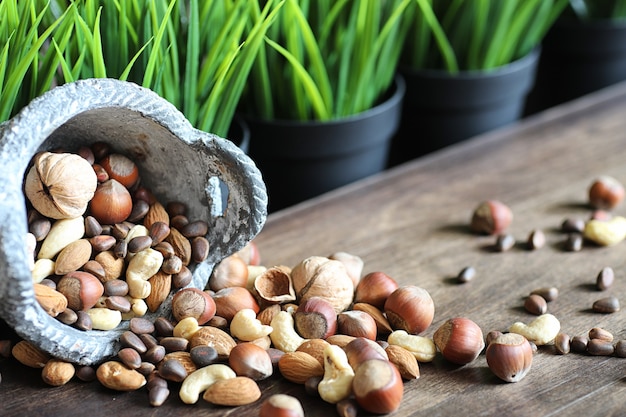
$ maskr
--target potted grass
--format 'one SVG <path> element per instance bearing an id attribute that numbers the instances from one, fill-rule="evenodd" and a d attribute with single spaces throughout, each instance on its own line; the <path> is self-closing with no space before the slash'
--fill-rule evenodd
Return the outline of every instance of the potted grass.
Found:
<path id="1" fill-rule="evenodd" d="M 269 210 L 275 211 L 373 174 L 385 168 L 391 138 L 399 124 L 401 104 L 404 88 L 402 80 L 395 77 L 403 37 L 406 30 L 401 16 L 412 0 L 394 0 L 382 2 L 378 0 L 320 1 L 286 0 L 267 34 L 266 44 L 257 57 L 239 109 L 251 128 L 250 155 L 260 168 L 268 188 Z"/>
<path id="2" fill-rule="evenodd" d="M 526 113 L 533 113 L 570 100 L 621 81 L 626 80 L 626 0 L 570 0 L 566 9 L 545 37 L 542 46 L 543 51 L 539 63 L 536 86 L 529 96 Z"/>
<path id="3" fill-rule="evenodd" d="M 235 110 L 257 52 L 262 45 L 265 33 L 280 5 L 279 1 L 268 0 L 262 10 L 257 8 L 257 0 L 167 0 L 139 1 L 85 0 L 77 3 L 64 0 L 57 0 L 54 4 L 57 15 L 76 5 L 70 13 L 74 27 L 72 40 L 66 45 L 54 45 L 61 59 L 62 75 L 61 82 L 71 82 L 78 79 L 107 77 L 134 82 L 152 90 L 176 106 L 195 128 L 235 140 L 246 150 L 247 129 L 241 120 L 235 119 Z M 249 24 L 253 7 L 255 23 Z"/>
<path id="4" fill-rule="evenodd" d="M 8 120 L 30 101 L 52 87 L 61 60 L 54 50 L 49 47 L 51 39 L 55 38 L 62 49 L 70 40 L 73 25 L 71 19 L 67 18 L 74 10 L 76 6 L 72 5 L 54 17 L 49 2 L 42 0 L 0 0 L 0 65 L 0 123 Z"/>
<path id="5" fill-rule="evenodd" d="M 532 87 L 539 54 L 538 47 L 546 33 L 565 7 L 568 0 L 453 0 L 416 0 L 405 16 L 410 22 L 410 33 L 406 38 L 400 69 L 407 83 L 401 128 L 393 141 L 390 165 L 394 165 L 512 122 L 521 117 L 526 96 Z"/>

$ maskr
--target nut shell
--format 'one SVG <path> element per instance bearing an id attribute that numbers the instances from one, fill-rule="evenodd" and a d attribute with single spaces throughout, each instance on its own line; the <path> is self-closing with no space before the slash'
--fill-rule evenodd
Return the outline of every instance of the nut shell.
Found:
<path id="1" fill-rule="evenodd" d="M 533 353 L 531 345 L 525 337 L 515 333 L 505 333 L 495 338 L 488 346 L 485 354 L 487 363 L 491 371 L 499 378 L 507 382 L 517 382 L 524 378 L 530 369 L 532 364 Z"/>
<path id="2" fill-rule="evenodd" d="M 337 313 L 346 310 L 353 301 L 354 285 L 343 263 L 338 261 L 319 256 L 313 256 L 303 260 L 292 269 L 291 276 L 297 299 L 299 303 L 305 302 L 309 298 L 317 296 L 326 299 L 334 308 Z"/>
<path id="3" fill-rule="evenodd" d="M 446 320 L 435 332 L 433 336 L 433 341 L 446 360 L 461 365 L 467 364 L 475 360 L 483 349 L 485 345 L 482 330 L 476 323 L 469 319 L 461 317 Z"/>
<path id="4" fill-rule="evenodd" d="M 502 233 L 510 224 L 512 222 L 513 216 L 511 209 L 503 203 L 497 200 L 488 200 L 479 204 L 474 211 L 472 217 L 470 225 L 471 230 L 477 233 L 496 235 Z"/>
<path id="5" fill-rule="evenodd" d="M 356 369 L 353 381 L 353 390 L 357 403 L 365 410 L 370 413 L 385 414 L 395 411 L 400 405 L 403 395 L 403 382 L 400 374 L 397 368 L 387 360 L 376 359 L 372 359 L 364 362 Z"/>
<path id="6" fill-rule="evenodd" d="M 42 152 L 35 157 L 33 166 L 29 171 L 26 177 L 24 187 L 25 195 L 37 211 L 46 217 L 57 219 L 74 218 L 80 216 L 86 211 L 89 201 L 93 198 L 97 185 L 96 175 L 90 164 L 83 158 L 75 154 Z"/>
<path id="7" fill-rule="evenodd" d="M 394 329 L 401 329 L 411 334 L 419 334 L 425 331 L 429 327 L 433 320 L 435 311 L 434 302 L 427 290 L 417 286 L 409 285 L 400 287 L 390 294 L 385 303 L 384 310 L 387 316 L 389 322 Z"/>

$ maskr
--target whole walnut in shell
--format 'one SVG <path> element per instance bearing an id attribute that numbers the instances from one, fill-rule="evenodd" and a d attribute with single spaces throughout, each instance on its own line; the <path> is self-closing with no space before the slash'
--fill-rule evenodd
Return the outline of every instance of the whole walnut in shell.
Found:
<path id="1" fill-rule="evenodd" d="M 32 166 L 25 179 L 25 194 L 35 209 L 44 216 L 55 219 L 75 218 L 82 215 L 86 210 L 89 202 L 92 198 L 97 186 L 97 177 L 91 165 L 87 160 L 76 154 L 42 152 L 35 156 Z"/>
<path id="2" fill-rule="evenodd" d="M 353 300 L 354 292 L 354 284 L 348 273 L 344 264 L 340 261 L 318 256 L 312 256 L 302 261 L 292 269 L 291 276 L 298 303 L 302 303 L 312 297 L 320 297 L 326 299 L 334 308 L 337 313 L 345 310 L 349 307 Z"/>

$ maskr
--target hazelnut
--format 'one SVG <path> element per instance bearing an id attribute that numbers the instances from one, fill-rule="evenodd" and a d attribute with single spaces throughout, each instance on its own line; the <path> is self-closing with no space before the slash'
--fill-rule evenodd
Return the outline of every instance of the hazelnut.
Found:
<path id="1" fill-rule="evenodd" d="M 83 310 L 87 310 L 93 307 L 104 293 L 104 286 L 96 277 L 89 273 L 81 271 L 73 271 L 63 276 L 59 281 L 57 285 L 57 291 L 63 294 L 68 299 L 68 307 L 74 311 Z"/>
<path id="2" fill-rule="evenodd" d="M 230 366 L 238 376 L 245 376 L 258 381 L 266 378 L 272 375 L 273 371 L 273 366 L 270 356 L 266 350 L 250 342 L 246 342 L 237 344 L 231 351 L 228 360 Z"/>
<path id="3" fill-rule="evenodd" d="M 357 337 L 351 341 L 343 348 L 346 354 L 350 366 L 355 370 L 365 361 L 373 359 L 377 359 L 388 360 L 388 356 L 386 352 L 379 344 L 372 340 L 362 337 Z"/>
<path id="4" fill-rule="evenodd" d="M 216 314 L 230 322 L 237 312 L 244 309 L 252 309 L 258 314 L 260 310 L 259 305 L 250 291 L 243 287 L 230 287 L 219 290 L 212 295 L 216 308 Z"/>
<path id="5" fill-rule="evenodd" d="M 212 297 L 205 292 L 196 288 L 191 287 L 182 289 L 175 294 L 172 299 L 172 313 L 177 322 L 188 317 L 194 317 L 200 326 L 210 320 L 216 314 L 216 305 Z"/>
<path id="6" fill-rule="evenodd" d="M 433 336 L 433 341 L 445 359 L 455 364 L 464 365 L 469 363 L 476 359 L 485 346 L 483 334 L 481 329 L 476 323 L 469 319 L 460 317 L 449 319 L 440 326 L 435 332 Z"/>
<path id="7" fill-rule="evenodd" d="M 605 175 L 599 177 L 593 181 L 588 191 L 589 197 L 589 202 L 591 206 L 597 209 L 604 209 L 609 210 L 615 208 L 623 200 L 625 193 L 623 185 L 616 179 L 610 176 Z"/>
<path id="8" fill-rule="evenodd" d="M 292 396 L 284 394 L 274 394 L 266 399 L 262 404 L 259 413 L 259 417 L 304 417 L 304 411 L 300 402 L 298 399 Z"/>
<path id="9" fill-rule="evenodd" d="M 299 305 L 294 315 L 294 322 L 296 331 L 304 338 L 309 339 L 325 339 L 336 332 L 337 328 L 337 315 L 332 305 L 325 299 L 318 297 L 311 297 Z"/>
<path id="10" fill-rule="evenodd" d="M 137 165 L 130 159 L 124 155 L 115 153 L 112 153 L 100 160 L 100 164 L 105 171 L 107 172 L 110 179 L 114 179 L 127 188 L 130 188 L 137 183 L 139 176 L 139 171 Z"/>
<path id="11" fill-rule="evenodd" d="M 114 179 L 110 179 L 103 183 L 98 185 L 90 203 L 90 211 L 92 216 L 102 224 L 107 224 L 111 225 L 121 223 L 128 218 L 132 210 L 132 198 L 129 192 L 124 186 Z"/>
<path id="12" fill-rule="evenodd" d="M 370 304 L 380 309 L 382 309 L 388 296 L 398 288 L 398 283 L 390 276 L 382 272 L 371 272 L 363 276 L 356 287 L 355 298 L 354 302 L 358 303 L 362 302 Z"/>
<path id="13" fill-rule="evenodd" d="M 246 287 L 248 278 L 248 269 L 246 263 L 240 257 L 235 254 L 227 257 L 220 261 L 215 268 L 209 281 L 209 286 L 211 290 L 216 291 L 229 287 Z"/>
<path id="14" fill-rule="evenodd" d="M 363 337 L 371 340 L 375 340 L 377 335 L 377 325 L 374 319 L 366 312 L 358 310 L 352 310 L 348 311 L 344 311 L 337 316 L 337 329 L 338 333 L 355 337 Z"/>
<path id="15" fill-rule="evenodd" d="M 511 209 L 500 201 L 494 200 L 487 200 L 479 204 L 474 211 L 471 220 L 470 227 L 473 232 L 493 235 L 497 235 L 503 232 L 511 223 L 513 216 Z"/>
<path id="16" fill-rule="evenodd" d="M 83 158 L 77 154 L 41 152 L 35 156 L 33 165 L 27 174 L 24 185 L 24 191 L 26 196 L 36 210 L 44 216 L 55 219 L 74 218 L 81 216 L 85 211 L 89 202 L 93 197 L 97 186 L 97 178 L 90 164 Z"/>
<path id="17" fill-rule="evenodd" d="M 236 253 L 246 262 L 247 265 L 252 266 L 259 266 L 261 262 L 260 253 L 258 247 L 254 241 L 250 241 L 240 250 Z"/>
<path id="18" fill-rule="evenodd" d="M 366 411 L 370 413 L 385 414 L 395 411 L 400 405 L 403 395 L 403 382 L 400 374 L 397 368 L 387 360 L 376 359 L 372 359 L 364 362 L 356 369 L 353 381 L 353 390 L 357 403 Z"/>
<path id="19" fill-rule="evenodd" d="M 428 292 L 424 289 L 420 287 L 411 285 L 400 287 L 391 293 L 387 299 L 384 306 L 384 311 L 392 328 L 404 330 L 411 334 L 419 334 L 425 331 L 430 325 L 434 317 L 434 313 L 435 309 L 433 300 Z"/>
<path id="20" fill-rule="evenodd" d="M 533 354 L 532 348 L 529 342 L 524 336 L 514 333 L 505 333 L 495 338 L 487 347 L 486 352 L 486 360 L 489 368 L 499 378 L 507 382 L 517 382 L 524 378 L 524 377 L 530 369 L 532 364 Z"/>

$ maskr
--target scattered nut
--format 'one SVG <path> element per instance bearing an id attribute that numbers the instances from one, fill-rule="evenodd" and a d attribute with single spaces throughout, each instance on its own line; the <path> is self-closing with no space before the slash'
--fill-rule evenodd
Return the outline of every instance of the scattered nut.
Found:
<path id="1" fill-rule="evenodd" d="M 497 200 L 489 200 L 481 203 L 474 210 L 471 220 L 470 227 L 472 231 L 479 233 L 494 235 L 502 233 L 510 224 L 513 218 L 512 212 L 508 206 Z"/>
<path id="2" fill-rule="evenodd" d="M 545 345 L 553 342 L 560 330 L 560 322 L 554 315 L 547 313 L 539 316 L 527 325 L 518 321 L 510 327 L 509 331 L 513 333 L 517 333 L 523 336 L 530 341 L 534 342 L 538 346 Z"/>

